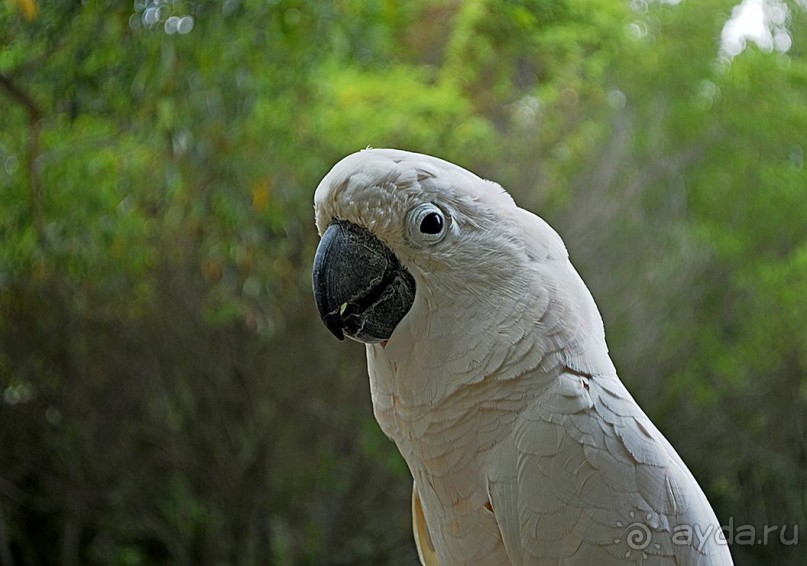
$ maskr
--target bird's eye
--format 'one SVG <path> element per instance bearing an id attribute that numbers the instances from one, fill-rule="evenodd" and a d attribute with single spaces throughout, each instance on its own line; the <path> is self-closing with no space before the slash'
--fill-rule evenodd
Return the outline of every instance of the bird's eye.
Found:
<path id="1" fill-rule="evenodd" d="M 424 234 L 435 235 L 440 233 L 443 228 L 443 219 L 441 215 L 435 212 L 431 212 L 424 217 L 421 221 L 419 229 Z"/>
<path id="2" fill-rule="evenodd" d="M 433 244 L 442 240 L 447 232 L 447 218 L 444 212 L 433 203 L 425 203 L 415 207 L 409 212 L 407 224 L 407 230 L 410 241 L 415 244 Z"/>

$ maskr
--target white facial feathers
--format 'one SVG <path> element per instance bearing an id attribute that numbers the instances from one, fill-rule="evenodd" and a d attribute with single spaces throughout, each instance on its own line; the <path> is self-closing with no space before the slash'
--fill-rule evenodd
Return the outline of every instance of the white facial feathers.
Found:
<path id="1" fill-rule="evenodd" d="M 494 233 L 536 256 L 566 258 L 565 246 L 555 232 L 541 219 L 517 207 L 511 196 L 498 184 L 485 180 L 454 164 L 435 157 L 393 149 L 367 149 L 350 155 L 338 162 L 319 184 L 314 197 L 316 226 L 321 235 L 333 219 L 346 220 L 367 228 L 399 254 L 406 257 L 405 219 L 408 212 L 418 205 L 433 203 L 445 212 L 455 234 L 465 226 L 471 234 L 463 234 L 473 240 L 480 237 L 476 232 Z M 483 253 L 482 242 L 472 242 Z"/>

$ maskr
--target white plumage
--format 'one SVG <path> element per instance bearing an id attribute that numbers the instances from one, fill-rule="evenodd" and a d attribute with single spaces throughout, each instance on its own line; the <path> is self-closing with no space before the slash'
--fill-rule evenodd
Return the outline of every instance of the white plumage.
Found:
<path id="1" fill-rule="evenodd" d="M 540 218 L 518 207 L 502 188 L 455 165 L 433 157 L 396 150 L 374 149 L 356 153 L 340 161 L 321 182 L 315 194 L 316 224 L 321 235 L 336 221 L 367 230 L 394 254 L 415 282 L 414 300 L 388 339 L 368 341 L 366 349 L 374 412 L 384 432 L 394 440 L 414 476 L 413 513 L 415 536 L 422 561 L 427 564 L 732 564 L 727 545 L 720 540 L 718 522 L 704 494 L 675 451 L 639 407 L 618 378 L 607 351 L 601 318 L 591 295 L 570 262 L 564 244 L 554 230 Z M 419 233 L 412 210 L 433 205 L 444 223 L 440 234 Z"/>

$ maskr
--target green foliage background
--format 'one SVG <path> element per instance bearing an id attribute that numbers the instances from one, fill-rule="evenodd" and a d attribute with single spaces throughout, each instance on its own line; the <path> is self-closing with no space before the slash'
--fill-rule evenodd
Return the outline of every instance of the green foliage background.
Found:
<path id="1" fill-rule="evenodd" d="M 735 3 L 723 0 L 671 3 L 608 0 L 336 1 L 299 0 L 85 1 L 15 0 L 0 7 L 0 564 L 408 564 L 416 560 L 409 525 L 410 480 L 404 463 L 373 421 L 361 346 L 335 343 L 317 318 L 310 291 L 310 265 L 316 243 L 310 200 L 319 180 L 337 159 L 364 146 L 391 146 L 439 155 L 502 183 L 524 205 L 556 226 L 603 311 L 609 344 L 622 379 L 688 463 L 726 524 L 789 525 L 785 540 L 732 546 L 739 564 L 803 564 L 807 539 L 807 203 L 807 17 L 799 2 L 789 3 L 790 50 L 785 54 L 752 45 L 730 62 L 718 58 L 720 32 Z M 791 545 L 794 524 L 803 540 Z"/>

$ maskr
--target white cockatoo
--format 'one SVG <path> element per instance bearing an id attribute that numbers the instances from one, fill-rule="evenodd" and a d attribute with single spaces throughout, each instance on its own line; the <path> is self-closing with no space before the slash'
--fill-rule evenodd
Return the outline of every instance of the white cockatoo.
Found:
<path id="1" fill-rule="evenodd" d="M 339 340 L 346 336 L 365 344 L 374 413 L 382 429 L 396 444 L 413 475 L 413 526 L 420 559 L 425 564 L 491 565 L 498 564 L 659 564 L 696 565 L 731 564 L 730 553 L 713 510 L 688 468 L 620 382 L 607 350 L 601 318 L 591 294 L 571 264 L 561 238 L 544 220 L 518 206 L 503 188 L 449 162 L 434 157 L 392 149 L 366 149 L 342 159 L 323 179 L 314 193 L 316 223 L 321 239 L 314 262 L 314 295 L 324 324 Z"/>

